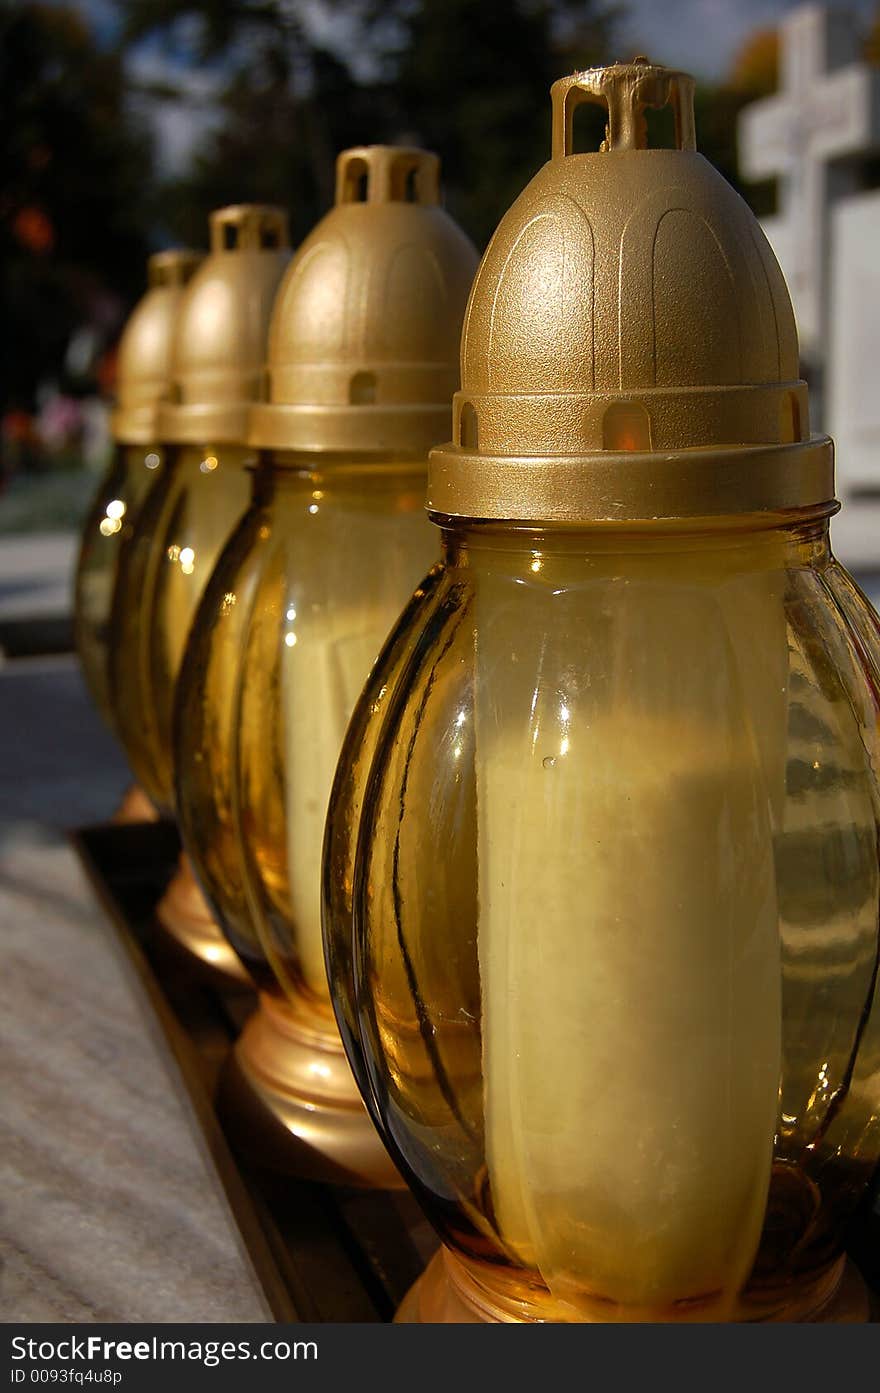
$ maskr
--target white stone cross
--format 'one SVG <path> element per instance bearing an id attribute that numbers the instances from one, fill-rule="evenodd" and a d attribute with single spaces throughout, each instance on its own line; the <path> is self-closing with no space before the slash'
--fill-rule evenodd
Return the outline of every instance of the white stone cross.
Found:
<path id="1" fill-rule="evenodd" d="M 880 146 L 880 74 L 859 60 L 859 35 L 849 14 L 809 3 L 791 12 L 780 25 L 780 92 L 745 108 L 739 118 L 739 162 L 742 175 L 750 181 L 779 176 L 781 180 L 780 216 L 763 224 L 787 277 L 795 308 L 802 351 L 820 361 L 824 355 L 828 321 L 829 206 L 834 200 L 858 188 L 858 160 Z"/>

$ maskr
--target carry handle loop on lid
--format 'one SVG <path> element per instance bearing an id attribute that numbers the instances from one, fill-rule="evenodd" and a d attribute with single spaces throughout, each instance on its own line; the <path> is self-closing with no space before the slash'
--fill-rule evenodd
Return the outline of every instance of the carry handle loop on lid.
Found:
<path id="1" fill-rule="evenodd" d="M 645 110 L 672 105 L 675 124 L 676 149 L 696 150 L 694 112 L 694 79 L 688 74 L 653 65 L 645 57 L 638 57 L 629 64 L 619 64 L 578 72 L 556 81 L 551 88 L 552 108 L 552 158 L 563 158 L 573 153 L 573 124 L 575 109 L 585 101 L 606 107 L 608 115 L 605 138 L 601 151 L 648 149 Z"/>

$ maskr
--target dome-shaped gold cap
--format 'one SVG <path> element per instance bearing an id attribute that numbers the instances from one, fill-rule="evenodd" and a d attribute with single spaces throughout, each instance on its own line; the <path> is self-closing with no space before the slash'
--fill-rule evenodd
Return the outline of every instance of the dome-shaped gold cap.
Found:
<path id="1" fill-rule="evenodd" d="M 553 155 L 504 217 L 481 263 L 468 305 L 461 347 L 461 389 L 454 400 L 454 442 L 431 453 L 428 507 L 436 513 L 529 521 L 599 523 L 833 507 L 833 450 L 827 438 L 810 439 L 807 388 L 799 379 L 797 335 L 788 290 L 769 244 L 747 205 L 694 147 L 693 78 L 639 60 L 576 74 L 553 84 Z M 573 111 L 586 100 L 607 108 L 606 138 L 598 152 L 573 154 Z M 676 149 L 647 148 L 646 110 L 670 104 L 675 115 Z"/>
<path id="2" fill-rule="evenodd" d="M 159 440 L 170 443 L 245 443 L 250 405 L 261 391 L 268 325 L 277 288 L 290 257 L 287 216 L 280 208 L 260 205 L 236 205 L 215 211 L 210 218 L 210 253 L 188 287 L 179 312 L 172 348 L 172 380 L 168 398 L 159 409 Z"/>
<path id="3" fill-rule="evenodd" d="M 148 257 L 147 268 L 148 289 L 127 320 L 119 343 L 117 359 L 117 404 L 111 420 L 112 435 L 119 444 L 152 444 L 157 439 L 157 405 L 168 388 L 170 379 L 172 338 L 183 289 L 202 259 L 203 253 L 184 249 L 170 249 Z"/>
<path id="4" fill-rule="evenodd" d="M 313 230 L 294 258 L 277 297 L 269 338 L 267 401 L 253 408 L 250 443 L 263 448 L 297 451 L 422 455 L 451 429 L 450 399 L 458 384 L 458 352 L 463 312 L 478 258 L 471 242 L 439 205 L 439 162 L 436 156 L 420 149 L 374 146 L 346 150 L 337 159 L 336 205 Z"/>

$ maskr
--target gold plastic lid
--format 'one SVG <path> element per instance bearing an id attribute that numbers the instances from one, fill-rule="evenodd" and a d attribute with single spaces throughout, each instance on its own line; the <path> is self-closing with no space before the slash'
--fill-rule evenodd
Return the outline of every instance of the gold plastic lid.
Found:
<path id="1" fill-rule="evenodd" d="M 188 287 L 180 308 L 172 349 L 172 380 L 168 396 L 159 408 L 159 440 L 168 443 L 245 443 L 250 405 L 260 393 L 269 321 L 277 288 L 290 257 L 287 214 L 278 207 L 243 204 L 219 209 L 210 216 L 210 253 Z"/>
<path id="2" fill-rule="evenodd" d="M 252 409 L 250 440 L 254 446 L 285 451 L 342 452 L 355 457 L 380 452 L 419 457 L 451 429 L 450 397 L 458 385 L 458 355 L 462 318 L 478 257 L 472 244 L 439 204 L 439 160 L 421 149 L 373 146 L 347 150 L 337 158 L 336 203 L 300 247 L 279 290 L 269 336 L 267 400 Z"/>
<path id="3" fill-rule="evenodd" d="M 454 400 L 453 441 L 431 452 L 427 505 L 434 513 L 511 521 L 586 524 L 834 509 L 833 450 L 828 437 L 810 437 L 807 387 L 799 378 L 798 344 L 790 297 L 774 254 L 749 207 L 694 147 L 693 78 L 639 60 L 574 74 L 553 84 L 553 155 L 504 216 L 480 265 L 467 309 L 461 347 L 461 388 Z M 607 108 L 606 136 L 599 151 L 573 153 L 574 112 L 582 101 Z M 674 113 L 676 149 L 648 148 L 646 110 L 669 105 Z"/>
<path id="4" fill-rule="evenodd" d="M 170 249 L 148 257 L 147 268 L 148 289 L 129 317 L 119 343 L 117 362 L 117 404 L 111 419 L 112 434 L 119 444 L 152 444 L 157 439 L 157 408 L 170 383 L 172 337 L 184 287 L 203 258 L 203 253 L 185 249 Z"/>

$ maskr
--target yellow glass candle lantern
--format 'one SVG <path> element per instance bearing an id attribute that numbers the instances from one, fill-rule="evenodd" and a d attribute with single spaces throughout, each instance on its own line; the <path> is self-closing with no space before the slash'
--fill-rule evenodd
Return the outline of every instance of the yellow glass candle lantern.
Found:
<path id="1" fill-rule="evenodd" d="M 199 252 L 177 249 L 157 253 L 148 259 L 148 289 L 126 323 L 118 349 L 117 400 L 111 423 L 115 449 L 110 468 L 99 486 L 84 525 L 75 578 L 75 640 L 86 684 L 103 718 L 112 726 L 113 716 L 109 693 L 109 634 L 112 600 L 121 545 L 130 534 L 139 508 L 160 466 L 162 455 L 157 426 L 158 404 L 170 383 L 172 336 L 184 288 L 203 257 Z"/>
<path id="2" fill-rule="evenodd" d="M 438 204 L 438 159 L 422 150 L 369 146 L 338 157 L 336 203 L 296 254 L 279 292 L 269 334 L 268 400 L 252 408 L 250 441 L 261 452 L 251 508 L 225 549 L 199 610 L 178 689 L 176 733 L 177 802 L 184 843 L 231 942 L 262 989 L 260 1007 L 246 1027 L 224 1082 L 224 1107 L 242 1139 L 274 1165 L 314 1177 L 358 1184 L 400 1183 L 363 1109 L 336 1031 L 324 968 L 320 913 L 320 867 L 325 809 L 346 723 L 391 622 L 437 547 L 423 508 L 428 448 L 449 430 L 463 312 L 477 259 L 472 245 Z"/>
<path id="3" fill-rule="evenodd" d="M 277 287 L 289 259 L 287 220 L 281 209 L 257 205 L 239 205 L 218 210 L 210 218 L 211 252 L 189 285 L 179 311 L 172 351 L 172 384 L 158 414 L 158 433 L 166 456 L 122 553 L 114 598 L 110 674 L 114 717 L 135 776 L 154 803 L 167 814 L 173 812 L 172 719 L 174 688 L 193 617 L 221 549 L 249 502 L 253 453 L 246 443 L 249 409 L 261 387 L 268 324 Z M 210 915 L 185 860 L 158 910 L 162 925 L 194 959 L 234 977 L 245 974 Z"/>
<path id="4" fill-rule="evenodd" d="M 638 61 L 565 78 L 553 87 L 553 155 L 502 220 L 479 269 L 466 315 L 452 443 L 431 453 L 427 508 L 441 530 L 443 557 L 394 631 L 352 718 L 329 809 L 323 892 L 328 965 L 341 1032 L 371 1114 L 445 1244 L 399 1314 L 402 1320 L 589 1321 L 803 1319 L 864 1310 L 858 1281 L 842 1287 L 844 1230 L 880 1155 L 880 1007 L 876 1004 L 880 630 L 875 614 L 828 548 L 828 518 L 835 510 L 831 440 L 811 435 L 791 304 L 779 267 L 752 213 L 694 148 L 692 78 Z M 573 111 L 585 100 L 607 108 L 607 136 L 600 151 L 572 153 Z M 677 148 L 647 148 L 645 110 L 672 105 Z"/>

